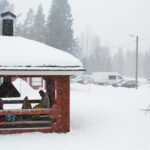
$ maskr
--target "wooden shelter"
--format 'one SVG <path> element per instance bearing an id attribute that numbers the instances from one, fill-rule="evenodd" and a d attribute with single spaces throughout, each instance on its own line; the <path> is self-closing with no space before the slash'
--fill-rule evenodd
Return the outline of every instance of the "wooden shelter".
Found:
<path id="1" fill-rule="evenodd" d="M 23 38 L 19 37 L 9 36 L 0 36 L 0 43 L 1 47 L 0 51 L 1 55 L 0 64 L 0 77 L 42 77 L 46 82 L 46 91 L 50 99 L 52 99 L 54 103 L 52 104 L 51 108 L 47 109 L 11 109 L 7 110 L 7 109 L 0 110 L 0 116 L 14 116 L 18 118 L 10 121 L 7 120 L 0 122 L 0 134 L 22 133 L 27 132 L 43 132 L 47 133 L 52 132 L 69 132 L 70 128 L 70 75 L 78 75 L 82 74 L 85 70 L 79 60 L 67 53 L 37 42 Z M 23 100 L 15 100 L 15 97 L 14 100 L 3 100 L 4 105 L 9 105 L 22 104 Z M 32 117 L 36 114 L 40 114 L 40 119 L 36 120 Z M 9 13 L 4 14 L 5 17 L 9 16 L 9 19 L 14 16 Z M 41 100 L 30 100 L 31 103 L 39 103 Z M 22 120 L 22 116 L 29 116 L 24 118 Z"/>

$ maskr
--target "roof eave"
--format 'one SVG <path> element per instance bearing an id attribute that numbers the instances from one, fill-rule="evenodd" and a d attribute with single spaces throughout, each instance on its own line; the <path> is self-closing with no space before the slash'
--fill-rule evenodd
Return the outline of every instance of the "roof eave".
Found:
<path id="1" fill-rule="evenodd" d="M 84 73 L 85 71 L 85 69 L 80 69 L 78 70 L 0 70 L 0 76 L 43 76 L 58 75 L 80 75 Z"/>

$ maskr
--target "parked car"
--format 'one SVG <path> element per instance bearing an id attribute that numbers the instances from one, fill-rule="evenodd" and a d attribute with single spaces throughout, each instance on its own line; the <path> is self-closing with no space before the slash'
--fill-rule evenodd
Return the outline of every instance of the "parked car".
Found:
<path id="1" fill-rule="evenodd" d="M 83 76 L 78 76 L 72 79 L 71 78 L 71 83 L 78 83 L 85 84 L 92 83 L 92 77 L 89 75 L 81 75 Z"/>
<path id="2" fill-rule="evenodd" d="M 148 78 L 147 79 L 148 84 L 150 84 L 150 77 Z"/>
<path id="3" fill-rule="evenodd" d="M 120 87 L 125 80 L 122 79 L 122 80 L 114 82 L 112 84 L 113 87 Z"/>
<path id="4" fill-rule="evenodd" d="M 134 80 L 121 80 L 112 84 L 113 87 L 121 87 L 134 88 L 136 87 L 136 81 Z"/>
<path id="5" fill-rule="evenodd" d="M 121 87 L 134 88 L 136 87 L 136 81 L 134 80 L 129 80 L 125 81 L 121 83 Z"/>

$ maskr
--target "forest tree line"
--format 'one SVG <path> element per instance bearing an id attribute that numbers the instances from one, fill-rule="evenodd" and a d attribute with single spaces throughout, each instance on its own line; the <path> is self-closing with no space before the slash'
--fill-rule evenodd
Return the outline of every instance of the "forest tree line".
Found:
<path id="1" fill-rule="evenodd" d="M 31 8 L 29 9 L 23 22 L 20 22 L 18 16 L 15 27 L 15 36 L 20 36 L 41 42 L 53 47 L 63 50 L 72 54 L 79 59 L 80 59 L 87 71 L 85 72 L 90 74 L 93 72 L 97 72 L 102 71 L 107 72 L 109 71 L 118 72 L 123 75 L 133 77 L 135 76 L 135 51 L 129 50 L 124 52 L 122 48 L 118 48 L 118 52 L 112 55 L 111 48 L 109 48 L 109 45 L 103 45 L 99 36 L 93 33 L 88 32 L 82 32 L 79 37 L 74 37 L 74 34 L 72 26 L 73 24 L 73 18 L 71 12 L 71 8 L 69 4 L 68 0 L 53 0 L 47 16 L 44 14 L 42 5 L 41 3 L 35 11 Z M 143 53 L 139 53 L 139 66 L 138 68 L 140 77 L 150 77 L 150 66 L 149 68 L 150 60 L 150 50 Z M 0 0 L 0 14 L 6 11 L 10 11 L 14 12 L 15 6 L 11 4 L 6 0 Z M 0 28 L 2 28 L 1 21 L 0 23 Z M 0 29 L 0 35 L 2 30 Z"/>

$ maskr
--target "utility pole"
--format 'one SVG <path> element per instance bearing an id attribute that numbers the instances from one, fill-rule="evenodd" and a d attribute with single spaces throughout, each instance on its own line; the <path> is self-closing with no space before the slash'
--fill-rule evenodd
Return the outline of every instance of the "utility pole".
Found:
<path id="1" fill-rule="evenodd" d="M 136 36 L 136 90 L 138 87 L 138 46 L 139 40 L 138 36 Z"/>
<path id="2" fill-rule="evenodd" d="M 138 49 L 139 43 L 139 39 L 138 35 L 129 34 L 131 35 L 129 36 L 136 37 L 136 61 L 135 59 L 136 63 L 135 70 L 136 70 L 135 75 L 136 85 L 136 89 L 138 89 Z"/>

